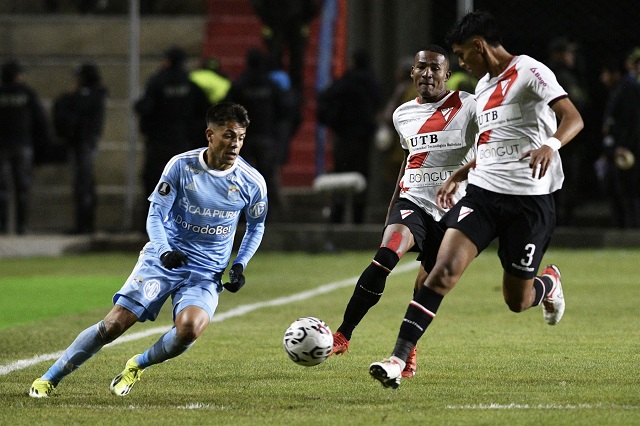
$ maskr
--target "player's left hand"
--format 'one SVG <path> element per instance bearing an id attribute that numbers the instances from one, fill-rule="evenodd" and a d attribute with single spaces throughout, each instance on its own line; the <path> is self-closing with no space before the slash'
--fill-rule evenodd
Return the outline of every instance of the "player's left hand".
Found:
<path id="1" fill-rule="evenodd" d="M 238 263 L 233 265 L 229 271 L 229 276 L 230 282 L 223 284 L 223 287 L 227 290 L 233 293 L 237 292 L 244 286 L 245 282 L 245 278 L 243 274 L 243 265 Z"/>
<path id="2" fill-rule="evenodd" d="M 460 183 L 455 181 L 451 179 L 447 179 L 437 190 L 436 195 L 436 201 L 438 206 L 442 209 L 450 209 L 455 203 L 454 197 L 460 186 Z"/>
<path id="3" fill-rule="evenodd" d="M 544 177 L 549 167 L 554 156 L 554 150 L 550 147 L 546 145 L 543 145 L 539 148 L 525 152 L 520 158 L 520 160 L 527 158 L 529 158 L 529 166 L 532 170 L 532 177 L 540 179 Z"/>

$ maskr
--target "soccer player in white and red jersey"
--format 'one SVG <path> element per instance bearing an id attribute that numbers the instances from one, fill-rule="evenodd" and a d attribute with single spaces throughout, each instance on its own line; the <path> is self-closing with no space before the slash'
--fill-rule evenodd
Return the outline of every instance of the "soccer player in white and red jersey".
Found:
<path id="1" fill-rule="evenodd" d="M 502 284 L 504 299 L 510 310 L 521 312 L 533 306 L 542 305 L 545 321 L 552 326 L 562 318 L 565 307 L 559 268 L 554 265 L 546 266 L 540 277 L 536 275 L 555 226 L 555 207 L 552 193 L 561 188 L 563 176 L 558 149 L 572 139 L 583 127 L 582 118 L 553 74 L 545 65 L 525 55 L 513 56 L 502 46 L 495 19 L 487 12 L 471 12 L 463 17 L 446 36 L 461 66 L 479 79 L 476 89 L 479 134 L 475 160 L 455 171 L 438 191 L 437 197 L 440 207 L 452 207 L 443 219 L 447 229 L 433 269 L 407 309 L 392 356 L 388 359 L 370 365 L 369 373 L 385 387 L 397 388 L 409 353 L 433 320 L 444 296 L 453 288 L 468 265 L 496 237 L 499 242 L 498 254 L 504 271 Z M 465 196 L 454 205 L 453 195 L 460 184 L 468 179 Z"/>
<path id="2" fill-rule="evenodd" d="M 473 148 L 477 134 L 476 113 L 476 102 L 471 94 L 464 92 L 447 90 L 445 84 L 450 75 L 447 51 L 438 45 L 427 45 L 416 53 L 411 75 L 419 96 L 399 106 L 393 114 L 393 123 L 406 154 L 399 173 L 398 182 L 389 206 L 382 242 L 370 265 L 363 271 L 345 310 L 343 322 L 334 334 L 333 354 L 343 354 L 348 350 L 353 331 L 367 313 L 379 300 L 383 293 L 388 275 L 407 251 L 420 252 L 418 259 L 422 261 L 417 283 L 421 285 L 427 272 L 431 270 L 445 230 L 439 222 L 445 211 L 436 203 L 436 190 L 457 169 L 474 158 Z M 416 351 L 414 347 L 403 372 L 403 377 L 412 377 L 416 369 Z M 454 199 L 465 193 L 461 187 Z"/>

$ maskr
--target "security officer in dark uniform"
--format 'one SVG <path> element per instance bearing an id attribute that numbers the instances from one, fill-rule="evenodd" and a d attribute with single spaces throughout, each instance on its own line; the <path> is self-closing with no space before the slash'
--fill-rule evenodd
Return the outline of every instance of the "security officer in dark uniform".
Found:
<path id="1" fill-rule="evenodd" d="M 303 90 L 305 52 L 307 47 L 311 23 L 320 10 L 322 2 L 318 0 L 252 0 L 252 4 L 256 13 L 260 18 L 263 24 L 262 31 L 263 40 L 275 60 L 277 66 L 284 69 L 283 59 L 287 50 L 289 62 L 288 70 L 293 88 L 302 96 Z"/>
<path id="2" fill-rule="evenodd" d="M 15 215 L 16 233 L 24 234 L 26 230 L 29 194 L 32 181 L 32 173 L 34 150 L 34 141 L 40 146 L 49 146 L 50 141 L 49 130 L 44 110 L 36 93 L 22 81 L 23 69 L 17 61 L 9 61 L 3 64 L 1 71 L 0 100 L 0 234 L 6 234 L 10 231 L 9 227 L 10 183 L 13 182 L 15 197 Z"/>
<path id="3" fill-rule="evenodd" d="M 100 72 L 96 65 L 87 62 L 75 70 L 76 84 L 72 91 L 62 94 L 55 100 L 53 109 L 54 123 L 57 133 L 67 144 L 70 156 L 74 180 L 75 218 L 75 226 L 71 233 L 78 234 L 92 233 L 95 228 L 96 195 L 95 188 L 94 167 L 99 141 L 104 127 L 107 90 L 102 86 Z"/>
<path id="4" fill-rule="evenodd" d="M 204 143 L 204 131 L 205 127 L 204 118 L 210 105 L 206 94 L 195 84 L 190 80 L 188 72 L 184 69 L 184 63 L 186 59 L 186 53 L 182 48 L 173 47 L 166 51 L 161 69 L 149 79 L 142 97 L 136 102 L 135 109 L 139 116 L 140 129 L 146 138 L 143 177 L 145 197 L 152 193 L 161 176 L 164 167 L 173 156 L 191 149 L 195 148 L 191 128 L 198 125 L 202 128 L 200 141 Z"/>
<path id="5" fill-rule="evenodd" d="M 251 48 L 246 55 L 246 68 L 238 78 L 233 81 L 225 100 L 243 105 L 251 117 L 251 130 L 247 133 L 243 147 L 243 158 L 256 168 L 264 178 L 270 195 L 270 215 L 272 216 L 280 214 L 280 201 L 281 197 L 277 173 L 277 151 L 278 123 L 283 119 L 284 109 L 284 93 L 278 85 L 269 78 L 267 56 L 259 48 Z"/>

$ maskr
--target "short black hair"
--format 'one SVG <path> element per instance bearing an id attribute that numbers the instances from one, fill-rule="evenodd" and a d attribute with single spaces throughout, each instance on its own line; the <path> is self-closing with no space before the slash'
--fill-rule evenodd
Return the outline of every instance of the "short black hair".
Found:
<path id="1" fill-rule="evenodd" d="M 444 48 L 438 45 L 434 44 L 429 44 L 422 46 L 417 52 L 426 51 L 437 53 L 440 54 L 444 56 L 447 62 L 449 62 L 449 52 Z"/>
<path id="2" fill-rule="evenodd" d="M 484 38 L 489 45 L 496 46 L 502 44 L 501 36 L 500 36 L 497 23 L 494 17 L 489 13 L 485 11 L 475 11 L 467 14 L 463 17 L 450 29 L 445 38 L 446 43 L 450 46 L 454 44 L 462 44 L 471 37 L 476 36 L 480 36 Z"/>
<path id="3" fill-rule="evenodd" d="M 252 48 L 247 51 L 246 56 L 246 66 L 252 70 L 262 72 L 267 71 L 267 57 L 265 53 L 261 49 L 257 48 Z"/>
<path id="4" fill-rule="evenodd" d="M 229 102 L 221 102 L 209 108 L 206 115 L 206 120 L 207 126 L 212 125 L 217 125 L 221 126 L 226 124 L 229 121 L 235 122 L 246 128 L 249 126 L 250 122 L 247 110 L 240 104 Z"/>
<path id="5" fill-rule="evenodd" d="M 611 72 L 615 74 L 623 75 L 627 73 L 626 61 L 621 55 L 613 54 L 609 54 L 604 57 L 601 62 L 600 71 L 607 71 Z"/>
<path id="6" fill-rule="evenodd" d="M 17 61 L 13 60 L 9 60 L 2 65 L 1 75 L 1 79 L 2 83 L 6 84 L 15 82 L 17 77 L 23 72 L 23 68 Z"/>
<path id="7" fill-rule="evenodd" d="M 185 50 L 177 46 L 173 46 L 168 49 L 164 51 L 164 56 L 169 62 L 171 67 L 181 67 L 187 59 L 187 54 Z"/>
<path id="8" fill-rule="evenodd" d="M 358 48 L 353 52 L 352 57 L 355 68 L 360 69 L 365 69 L 370 67 L 372 59 L 369 51 L 364 48 Z"/>
<path id="9" fill-rule="evenodd" d="M 84 63 L 75 70 L 75 74 L 78 78 L 82 86 L 93 87 L 98 87 L 101 83 L 101 77 L 100 72 L 98 68 L 95 64 L 91 63 Z"/>

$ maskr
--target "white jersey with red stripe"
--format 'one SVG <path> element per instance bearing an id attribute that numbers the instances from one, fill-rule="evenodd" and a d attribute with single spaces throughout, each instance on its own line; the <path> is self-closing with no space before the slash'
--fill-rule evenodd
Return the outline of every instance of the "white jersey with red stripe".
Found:
<path id="1" fill-rule="evenodd" d="M 561 87 L 552 71 L 544 64 L 526 55 L 514 56 L 502 74 L 490 79 L 488 73 L 479 81 L 476 88 L 477 114 L 479 133 L 477 148 L 476 167 L 469 172 L 469 183 L 497 193 L 520 195 L 539 195 L 551 193 L 561 188 L 564 177 L 559 154 L 556 152 L 546 175 L 541 179 L 532 176 L 528 158 L 519 159 L 527 151 L 540 148 L 545 141 L 554 135 L 557 129 L 556 116 L 549 104 L 556 100 L 567 96 L 566 91 Z"/>
<path id="2" fill-rule="evenodd" d="M 440 219 L 445 211 L 438 207 L 436 201 L 436 192 L 439 186 L 458 168 L 474 158 L 474 146 L 477 133 L 476 102 L 471 94 L 454 90 L 438 102 L 421 104 L 418 98 L 400 105 L 393 114 L 394 126 L 399 135 L 402 148 L 409 151 L 404 173 L 400 183 L 400 198 L 408 199 L 419 206 L 436 220 Z M 461 187 L 456 196 L 456 201 L 464 195 L 464 186 Z"/>

